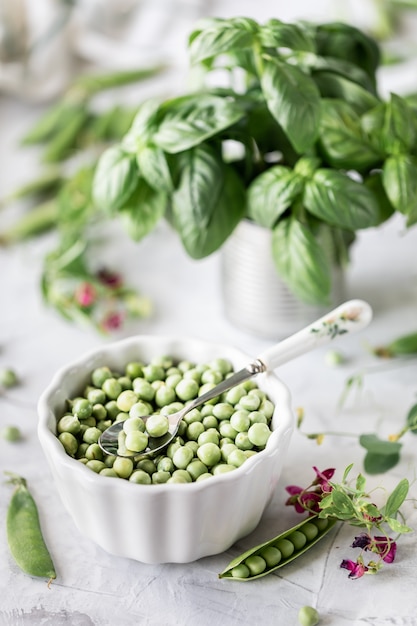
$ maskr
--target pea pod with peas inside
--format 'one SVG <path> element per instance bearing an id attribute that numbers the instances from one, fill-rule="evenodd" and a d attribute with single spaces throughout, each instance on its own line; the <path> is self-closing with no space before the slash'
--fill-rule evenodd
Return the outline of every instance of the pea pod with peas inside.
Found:
<path id="1" fill-rule="evenodd" d="M 11 554 L 21 570 L 32 576 L 42 577 L 50 581 L 56 578 L 55 568 L 42 534 L 37 506 L 27 487 L 25 479 L 15 474 L 6 472 L 10 478 L 9 482 L 16 486 L 7 511 L 7 538 Z"/>
<path id="2" fill-rule="evenodd" d="M 313 546 L 329 532 L 338 520 L 334 518 L 320 518 L 316 516 L 312 516 L 305 519 L 300 523 L 269 540 L 245 552 L 231 561 L 224 571 L 219 574 L 219 578 L 226 578 L 243 581 L 253 580 L 264 576 L 282 567 L 304 553 Z"/>

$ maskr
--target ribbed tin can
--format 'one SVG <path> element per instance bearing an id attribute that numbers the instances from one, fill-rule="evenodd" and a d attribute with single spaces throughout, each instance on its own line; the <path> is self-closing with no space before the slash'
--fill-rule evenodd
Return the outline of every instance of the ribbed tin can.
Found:
<path id="1" fill-rule="evenodd" d="M 275 339 L 280 339 L 295 332 L 327 312 L 330 307 L 322 307 L 305 304 L 294 296 L 277 273 L 272 259 L 271 244 L 272 234 L 270 230 L 244 219 L 237 227 L 222 248 L 221 257 L 222 285 L 222 293 L 225 314 L 229 321 L 238 327 L 260 337 Z M 345 274 L 343 268 L 335 267 L 332 276 L 333 290 L 331 297 L 331 307 L 339 304 L 345 300 Z"/>

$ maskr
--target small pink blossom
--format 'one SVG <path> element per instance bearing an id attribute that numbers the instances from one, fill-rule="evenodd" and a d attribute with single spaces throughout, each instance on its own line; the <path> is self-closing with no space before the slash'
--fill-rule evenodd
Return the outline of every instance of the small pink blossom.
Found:
<path id="1" fill-rule="evenodd" d="M 105 268 L 101 268 L 97 273 L 97 277 L 100 282 L 109 287 L 113 289 L 119 288 L 122 286 L 123 282 L 122 276 L 119 273 L 110 271 Z"/>
<path id="2" fill-rule="evenodd" d="M 106 331 L 111 331 L 119 329 L 122 326 L 124 317 L 122 313 L 118 312 L 109 312 L 103 319 L 101 323 L 102 328 Z"/>
<path id="3" fill-rule="evenodd" d="M 395 559 L 397 544 L 391 538 L 384 536 L 377 536 L 373 537 L 367 533 L 361 533 L 360 535 L 356 536 L 354 541 L 351 546 L 354 548 L 358 547 L 366 551 L 371 551 L 378 554 L 385 563 L 392 563 Z"/>
<path id="4" fill-rule="evenodd" d="M 359 559 L 355 562 L 349 559 L 344 559 L 339 567 L 349 570 L 349 578 L 356 579 L 361 577 L 368 571 L 368 567 L 363 563 L 361 559 Z"/>
<path id="5" fill-rule="evenodd" d="M 83 282 L 77 288 L 74 295 L 76 301 L 81 307 L 86 308 L 91 306 L 94 302 L 96 298 L 96 291 L 91 283 Z"/>

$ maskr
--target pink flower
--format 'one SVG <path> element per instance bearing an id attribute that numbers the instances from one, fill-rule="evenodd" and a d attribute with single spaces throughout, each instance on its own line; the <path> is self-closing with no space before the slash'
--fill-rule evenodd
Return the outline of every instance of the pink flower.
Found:
<path id="1" fill-rule="evenodd" d="M 122 326 L 123 322 L 123 314 L 119 312 L 109 312 L 103 319 L 101 323 L 102 328 L 106 331 L 116 330 Z"/>
<path id="2" fill-rule="evenodd" d="M 354 548 L 358 547 L 366 551 L 371 551 L 378 554 L 385 563 L 392 563 L 395 559 L 397 544 L 391 538 L 383 536 L 377 536 L 373 537 L 367 533 L 362 533 L 357 536 L 351 546 Z"/>
<path id="3" fill-rule="evenodd" d="M 110 271 L 105 268 L 101 268 L 97 273 L 97 277 L 101 283 L 113 289 L 116 289 L 122 286 L 123 280 L 120 274 L 115 272 Z"/>
<path id="4" fill-rule="evenodd" d="M 317 467 L 313 466 L 313 468 L 316 473 L 316 479 L 312 484 L 317 484 L 321 486 L 322 491 L 327 493 L 332 490 L 332 486 L 330 485 L 329 481 L 333 476 L 336 468 L 329 468 L 320 472 Z"/>
<path id="5" fill-rule="evenodd" d="M 77 288 L 74 295 L 76 301 L 81 307 L 86 308 L 91 306 L 94 302 L 96 298 L 96 291 L 91 283 L 83 282 Z"/>
<path id="6" fill-rule="evenodd" d="M 286 501 L 286 505 L 293 505 L 298 513 L 302 513 L 306 511 L 315 514 L 321 512 L 320 503 L 324 495 L 332 490 L 332 487 L 329 482 L 335 471 L 332 467 L 321 472 L 315 466 L 313 468 L 316 474 L 316 478 L 310 486 L 304 489 L 295 485 L 290 485 L 286 487 L 286 491 L 290 494 L 290 498 Z"/>
<path id="7" fill-rule="evenodd" d="M 355 562 L 351 560 L 347 559 L 344 559 L 339 567 L 349 570 L 349 578 L 356 579 L 361 577 L 368 571 L 368 567 L 364 565 L 364 564 L 360 558 Z"/>

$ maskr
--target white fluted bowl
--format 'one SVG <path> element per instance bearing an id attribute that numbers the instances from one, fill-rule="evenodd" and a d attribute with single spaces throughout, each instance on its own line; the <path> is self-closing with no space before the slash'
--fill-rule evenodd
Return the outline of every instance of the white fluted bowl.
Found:
<path id="1" fill-rule="evenodd" d="M 168 355 L 180 360 L 185 359 L 201 364 L 218 357 L 228 358 L 237 370 L 247 365 L 256 355 L 249 356 L 234 348 L 193 339 L 152 336 L 137 336 L 100 347 L 59 370 L 38 401 L 38 435 L 63 503 L 80 532 L 110 553 L 147 563 L 190 562 L 205 556 L 221 553 L 257 526 L 274 490 L 280 475 L 294 425 L 288 388 L 272 372 L 257 375 L 256 382 L 276 406 L 272 420 L 272 433 L 264 450 L 251 457 L 240 467 L 233 471 L 194 483 L 141 485 L 117 478 L 106 477 L 95 473 L 78 461 L 68 456 L 55 434 L 57 420 L 64 412 L 67 399 L 75 396 L 83 390 L 93 370 L 100 366 L 107 365 L 114 370 L 121 369 L 130 361 L 137 360 L 148 362 L 154 357 Z"/>

